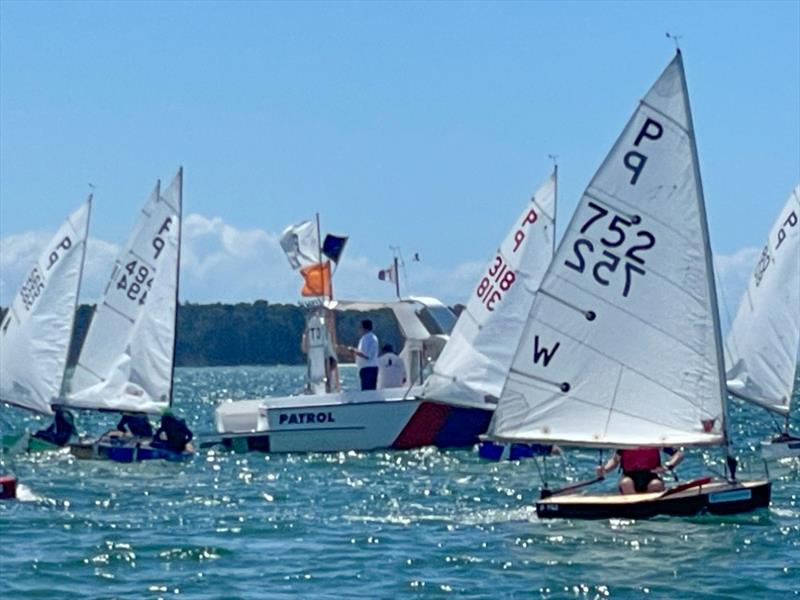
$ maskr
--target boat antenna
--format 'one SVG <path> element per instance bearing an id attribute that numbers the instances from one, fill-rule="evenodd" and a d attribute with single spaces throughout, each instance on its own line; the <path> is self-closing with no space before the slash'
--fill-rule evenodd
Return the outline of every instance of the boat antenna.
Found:
<path id="1" fill-rule="evenodd" d="M 405 262 L 402 256 L 402 252 L 400 246 L 389 246 L 389 247 L 393 254 L 393 263 L 395 275 L 396 293 L 397 298 L 401 300 L 400 285 L 399 279 L 400 275 L 399 271 L 402 266 L 403 272 L 404 284 L 407 291 L 409 289 L 407 272 Z"/>
<path id="2" fill-rule="evenodd" d="M 666 32 L 666 37 L 673 40 L 675 44 L 676 52 L 680 52 L 679 40 L 684 36 L 680 35 L 672 34 L 670 32 Z"/>

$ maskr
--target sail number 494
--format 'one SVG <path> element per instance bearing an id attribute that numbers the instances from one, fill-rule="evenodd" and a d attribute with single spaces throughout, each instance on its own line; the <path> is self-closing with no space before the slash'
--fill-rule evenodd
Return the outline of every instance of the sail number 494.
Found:
<path id="1" fill-rule="evenodd" d="M 573 245 L 574 256 L 564 261 L 565 266 L 579 273 L 583 273 L 589 268 L 595 282 L 603 286 L 609 286 L 613 273 L 624 273 L 624 281 L 622 285 L 622 296 L 629 297 L 634 277 L 646 275 L 644 253 L 653 248 L 656 242 L 655 236 L 651 232 L 644 229 L 633 229 L 640 221 L 639 217 L 622 216 L 592 201 L 586 205 L 595 212 L 584 222 L 579 233 L 584 234 L 596 224 L 605 221 L 606 229 L 599 241 L 601 245 L 597 246 L 589 239 L 582 237 L 577 239 Z"/>
<path id="2" fill-rule="evenodd" d="M 152 287 L 153 280 L 150 269 L 145 264 L 140 264 L 136 259 L 126 264 L 119 280 L 116 285 L 117 289 L 125 290 L 126 296 L 129 300 L 138 301 L 140 305 L 145 303 L 149 289 Z"/>

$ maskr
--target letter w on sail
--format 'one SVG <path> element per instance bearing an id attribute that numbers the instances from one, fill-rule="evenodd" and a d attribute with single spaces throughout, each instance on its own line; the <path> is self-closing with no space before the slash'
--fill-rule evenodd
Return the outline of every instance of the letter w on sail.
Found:
<path id="1" fill-rule="evenodd" d="M 539 364 L 541 358 L 544 367 L 547 367 L 560 346 L 560 342 L 558 342 L 550 349 L 540 345 L 539 337 L 537 334 L 534 339 L 534 352 L 533 359 L 535 364 Z"/>

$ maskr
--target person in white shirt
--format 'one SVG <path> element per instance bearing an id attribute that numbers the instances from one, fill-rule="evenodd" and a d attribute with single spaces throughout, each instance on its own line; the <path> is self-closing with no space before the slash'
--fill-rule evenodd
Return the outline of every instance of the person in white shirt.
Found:
<path id="1" fill-rule="evenodd" d="M 379 369 L 378 380 L 378 389 L 403 387 L 406 383 L 406 370 L 403 360 L 394 352 L 393 348 L 389 343 L 382 347 L 378 362 Z"/>
<path id="2" fill-rule="evenodd" d="M 361 321 L 359 330 L 360 336 L 358 347 L 349 349 L 354 354 L 356 364 L 359 369 L 359 375 L 361 386 L 361 390 L 374 390 L 377 388 L 378 368 L 378 337 L 372 332 L 373 324 L 371 320 L 367 319 Z"/>

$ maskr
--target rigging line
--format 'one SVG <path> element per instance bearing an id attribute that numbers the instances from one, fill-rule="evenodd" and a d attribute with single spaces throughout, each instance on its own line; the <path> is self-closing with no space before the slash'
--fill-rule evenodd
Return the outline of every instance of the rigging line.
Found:
<path id="1" fill-rule="evenodd" d="M 521 378 L 535 380 L 556 387 L 564 393 L 568 393 L 571 387 L 568 382 L 557 382 L 543 378 L 511 368 L 508 374 L 514 374 Z"/>
<path id="2" fill-rule="evenodd" d="M 615 413 L 651 424 L 663 427 L 667 427 L 672 430 L 674 430 L 673 426 L 656 421 L 618 408 Z M 508 373 L 524 380 L 530 380 L 539 381 L 551 385 L 560 385 L 553 382 L 525 373 L 513 369 Z M 604 410 L 606 410 L 607 406 L 581 397 L 571 393 L 570 399 L 583 404 Z M 672 392 L 665 387 L 651 380 L 651 382 L 673 394 L 675 398 L 682 400 L 696 410 L 698 408 L 688 400 Z M 635 371 L 629 367 L 627 368 L 635 373 Z M 679 433 L 686 433 L 682 431 Z"/>
<path id="3" fill-rule="evenodd" d="M 585 310 L 559 297 L 552 294 L 543 288 L 541 286 L 537 292 L 537 293 L 547 297 L 568 307 L 583 315 L 588 321 L 593 321 L 596 317 L 596 313 L 591 310 Z"/>
<path id="4" fill-rule="evenodd" d="M 155 265 L 142 257 L 136 252 L 132 249 L 128 252 L 139 261 L 145 264 L 149 269 L 155 273 L 157 269 Z"/>
<path id="5" fill-rule="evenodd" d="M 670 122 L 685 134 L 689 135 L 690 133 L 688 128 L 669 115 L 665 113 L 661 110 L 642 99 L 639 104 L 651 110 L 661 116 L 665 119 Z"/>
<path id="6" fill-rule="evenodd" d="M 676 337 L 670 332 L 659 327 L 654 326 L 652 322 L 645 319 L 626 309 L 621 305 L 613 303 L 600 296 L 586 288 L 580 286 L 566 278 L 554 272 L 552 276 L 578 290 L 588 295 L 609 307 L 623 313 L 647 327 L 659 332 L 676 343 L 681 345 L 688 351 L 699 356 L 705 356 L 705 352 L 700 352 L 687 344 L 686 342 Z M 671 284 L 678 289 L 682 289 L 678 285 L 671 282 L 667 279 L 660 276 L 657 272 L 650 271 L 656 276 Z M 560 301 L 560 299 L 540 288 L 539 293 Z M 565 333 L 556 329 L 549 324 L 545 324 L 560 333 Z M 690 294 L 685 294 L 694 300 L 697 300 Z"/>
<path id="7" fill-rule="evenodd" d="M 625 205 L 628 209 L 639 213 L 640 216 L 645 216 L 682 240 L 686 243 L 690 244 L 696 241 L 695 237 L 685 235 L 683 231 L 678 229 L 649 212 L 623 198 L 605 190 L 594 184 L 590 183 L 583 195 L 590 194 L 589 189 L 594 190 L 594 193 L 601 193 L 614 201 Z M 604 201 L 611 206 L 608 200 Z M 614 210 L 618 210 L 616 207 Z"/>
<path id="8" fill-rule="evenodd" d="M 739 354 L 738 348 L 736 348 L 736 342 L 732 327 L 733 323 L 723 285 L 722 286 L 721 275 L 718 269 L 714 269 L 714 280 L 722 301 L 722 307 L 725 313 L 729 330 L 729 335 L 728 335 L 724 345 L 729 354 L 734 354 L 728 347 L 728 341 L 730 341 L 733 346 L 736 353 Z"/>
<path id="9" fill-rule="evenodd" d="M 132 324 L 136 323 L 134 319 L 128 316 L 118 309 L 111 305 L 107 301 L 103 301 L 102 305 L 106 307 L 128 321 Z"/>
<path id="10" fill-rule="evenodd" d="M 619 213 L 621 213 L 631 221 L 633 225 L 641 224 L 641 217 L 637 214 L 630 213 L 623 211 L 598 197 L 598 196 L 590 192 L 588 188 L 584 193 L 585 196 L 613 211 Z M 586 235 L 584 232 L 580 235 Z"/>
<path id="11" fill-rule="evenodd" d="M 604 436 L 608 435 L 608 430 L 616 401 L 619 387 L 624 369 L 624 365 L 620 364 L 619 367 L 620 367 L 617 379 L 612 397 L 612 401 L 609 407 L 608 411 L 608 415 L 604 429 Z M 602 449 L 601 451 L 601 457 L 602 455 Z"/>
<path id="12" fill-rule="evenodd" d="M 93 376 L 100 380 L 100 382 L 105 382 L 107 379 L 94 371 L 81 362 L 80 361 L 75 364 L 76 368 L 80 367 L 89 373 Z"/>

